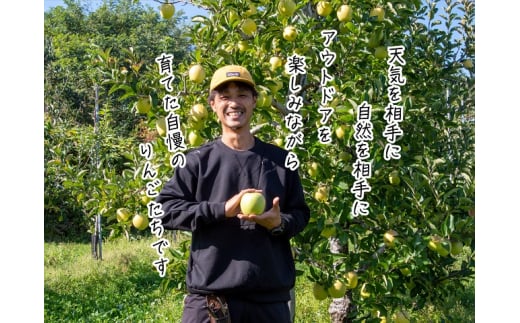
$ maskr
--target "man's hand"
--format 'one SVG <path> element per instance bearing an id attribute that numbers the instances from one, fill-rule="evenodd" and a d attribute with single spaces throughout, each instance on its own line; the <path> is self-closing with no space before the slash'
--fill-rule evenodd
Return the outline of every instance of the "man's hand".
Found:
<path id="1" fill-rule="evenodd" d="M 245 189 L 241 191 L 228 200 L 225 204 L 225 213 L 226 217 L 233 217 L 238 216 L 236 215 L 240 213 L 240 202 L 243 195 L 247 193 L 251 193 L 256 192 L 260 193 L 263 191 L 256 189 L 251 188 L 249 189 Z"/>
<path id="2" fill-rule="evenodd" d="M 256 215 L 252 214 L 248 215 L 239 213 L 237 216 L 238 218 L 246 220 L 253 221 L 262 226 L 270 230 L 280 225 L 282 220 L 281 219 L 279 203 L 279 197 L 275 197 L 273 200 L 273 207 L 269 210 L 260 215 Z"/>

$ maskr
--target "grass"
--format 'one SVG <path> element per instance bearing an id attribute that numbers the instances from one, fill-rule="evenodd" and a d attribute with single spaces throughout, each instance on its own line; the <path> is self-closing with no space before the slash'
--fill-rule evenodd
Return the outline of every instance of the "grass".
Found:
<path id="1" fill-rule="evenodd" d="M 68 243 L 45 243 L 44 260 L 44 314 L 45 322 L 179 322 L 182 314 L 182 301 L 183 295 L 172 291 L 163 292 L 160 285 L 163 280 L 151 263 L 158 258 L 156 251 L 149 245 L 157 240 L 153 237 L 131 241 L 121 240 L 105 242 L 103 246 L 103 261 L 92 259 L 90 244 Z M 330 299 L 319 301 L 312 296 L 312 283 L 302 276 L 297 279 L 296 294 L 296 323 L 320 323 L 330 322 L 328 311 Z M 447 305 L 451 305 L 456 317 L 466 318 L 461 322 L 474 322 L 474 289 L 469 287 L 461 299 L 456 297 L 446 300 Z M 444 322 L 440 312 L 432 307 L 415 314 L 413 322 Z"/>

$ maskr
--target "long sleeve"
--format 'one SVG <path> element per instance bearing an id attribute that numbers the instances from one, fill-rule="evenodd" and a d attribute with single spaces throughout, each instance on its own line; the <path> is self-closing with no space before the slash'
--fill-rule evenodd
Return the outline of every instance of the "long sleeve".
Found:
<path id="1" fill-rule="evenodd" d="M 162 218 L 162 222 L 165 229 L 176 229 L 190 231 L 196 230 L 199 226 L 225 219 L 225 202 L 217 202 L 205 200 L 201 200 L 197 198 L 198 173 L 198 159 L 196 154 L 189 154 L 186 166 L 175 170 L 173 178 L 166 183 L 155 201 L 161 203 L 164 214 Z"/>
<path id="2" fill-rule="evenodd" d="M 287 174 L 286 199 L 281 206 L 281 216 L 283 221 L 285 221 L 285 234 L 289 239 L 302 231 L 308 223 L 310 218 L 310 210 L 305 201 L 301 182 L 297 171 L 289 171 Z"/>

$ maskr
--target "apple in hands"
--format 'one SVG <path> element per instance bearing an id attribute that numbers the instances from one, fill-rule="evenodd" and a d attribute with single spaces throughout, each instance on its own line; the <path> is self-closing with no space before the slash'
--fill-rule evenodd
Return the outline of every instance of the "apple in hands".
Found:
<path id="1" fill-rule="evenodd" d="M 240 207 L 243 214 L 250 215 L 250 214 L 259 215 L 263 213 L 265 209 L 266 202 L 265 198 L 262 193 L 258 192 L 251 192 L 249 193 L 245 193 L 242 197 L 240 201 Z"/>

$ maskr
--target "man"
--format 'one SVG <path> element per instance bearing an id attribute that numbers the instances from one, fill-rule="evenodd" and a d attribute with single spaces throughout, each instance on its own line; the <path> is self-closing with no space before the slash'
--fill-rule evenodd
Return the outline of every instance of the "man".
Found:
<path id="1" fill-rule="evenodd" d="M 222 130 L 221 137 L 186 153 L 186 166 L 175 170 L 173 178 L 165 184 L 155 202 L 161 203 L 164 213 L 162 222 L 165 229 L 187 230 L 192 232 L 191 249 L 186 277 L 189 295 L 185 299 L 182 323 L 219 322 L 287 323 L 291 321 L 288 304 L 295 281 L 295 269 L 289 240 L 303 230 L 309 220 L 310 212 L 305 200 L 298 172 L 285 167 L 286 150 L 261 141 L 250 133 L 250 122 L 256 103 L 257 95 L 256 86 L 249 72 L 243 66 L 227 65 L 214 72 L 210 85 L 209 104 L 219 119 Z M 266 198 L 265 212 L 259 215 L 241 214 L 240 201 L 243 195 L 249 192 L 261 192 Z"/>

